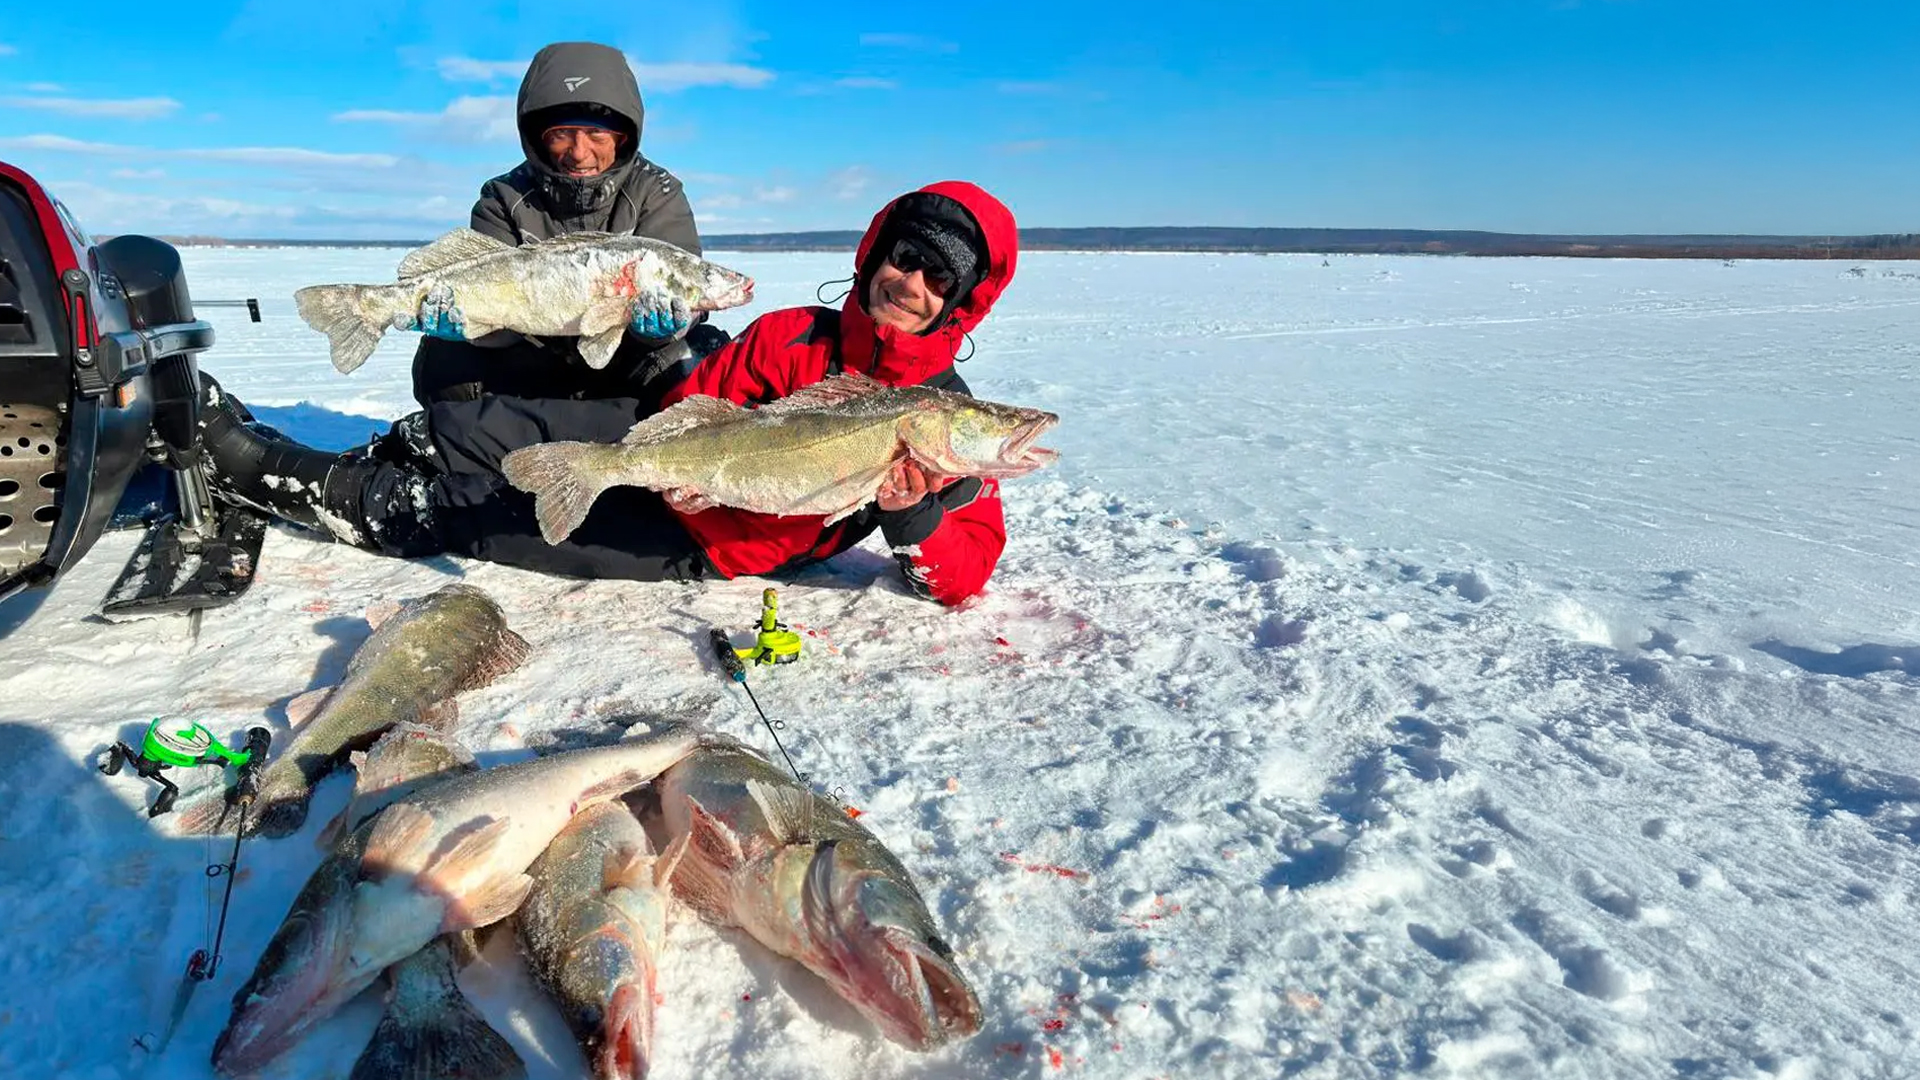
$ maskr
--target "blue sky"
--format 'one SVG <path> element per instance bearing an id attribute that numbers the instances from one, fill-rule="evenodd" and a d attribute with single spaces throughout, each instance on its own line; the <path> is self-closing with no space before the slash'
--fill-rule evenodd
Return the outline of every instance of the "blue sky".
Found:
<path id="1" fill-rule="evenodd" d="M 96 0 L 85 5 L 39 4 L 0 25 L 0 159 L 28 167 L 94 230 L 251 236 L 421 238 L 463 222 L 481 183 L 519 158 L 510 118 L 519 70 L 540 44 L 594 39 L 622 48 L 636 64 L 649 113 L 642 151 L 685 179 L 704 232 L 858 227 L 886 196 L 940 178 L 971 178 L 1003 196 L 1024 225 L 1236 225 L 1493 229 L 1510 232 L 1920 232 L 1920 4 L 1517 0 L 1441 4 L 1397 0 L 1145 5 L 1082 2 L 856 5 L 741 3 L 572 5 L 324 0 L 166 5 Z"/>

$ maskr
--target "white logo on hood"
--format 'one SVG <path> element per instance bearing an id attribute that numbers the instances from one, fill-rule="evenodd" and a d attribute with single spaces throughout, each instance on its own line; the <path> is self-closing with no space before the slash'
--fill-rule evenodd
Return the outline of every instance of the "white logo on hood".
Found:
<path id="1" fill-rule="evenodd" d="M 577 91 L 579 87 L 590 81 L 591 77 L 567 77 L 562 80 L 565 87 L 570 93 Z"/>

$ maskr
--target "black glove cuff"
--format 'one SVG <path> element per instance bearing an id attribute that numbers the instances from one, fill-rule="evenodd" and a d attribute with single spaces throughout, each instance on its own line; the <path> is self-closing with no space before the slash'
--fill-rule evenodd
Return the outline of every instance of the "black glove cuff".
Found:
<path id="1" fill-rule="evenodd" d="M 876 516 L 883 535 L 890 546 L 895 548 L 916 545 L 928 539 L 940 526 L 944 520 L 945 508 L 936 495 L 931 493 L 914 505 L 894 511 L 880 511 Z"/>

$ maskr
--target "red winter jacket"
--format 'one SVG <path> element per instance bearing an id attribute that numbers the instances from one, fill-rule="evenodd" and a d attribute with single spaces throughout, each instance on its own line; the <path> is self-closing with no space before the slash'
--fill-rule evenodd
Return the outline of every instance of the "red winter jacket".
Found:
<path id="1" fill-rule="evenodd" d="M 875 246 L 900 198 L 876 213 L 856 251 L 856 282 L 840 310 L 807 306 L 770 312 L 754 320 L 732 343 L 705 359 L 662 402 L 663 407 L 699 393 L 745 405 L 765 403 L 827 378 L 836 355 L 846 371 L 863 373 L 890 385 L 918 385 L 949 371 L 964 334 L 980 323 L 1012 278 L 1017 260 L 1017 233 L 1013 217 L 1004 205 L 976 185 L 948 180 L 920 190 L 957 201 L 972 215 L 986 241 L 989 262 L 983 279 L 935 331 L 919 337 L 876 325 L 863 307 L 866 283 L 882 255 Z M 821 560 L 854 545 L 878 522 L 916 593 L 954 605 L 982 591 L 1004 547 L 1006 534 L 997 481 L 967 478 L 911 508 L 889 514 L 874 507 L 828 527 L 822 517 L 777 517 L 718 506 L 680 519 L 720 572 L 728 577 L 765 573 Z"/>

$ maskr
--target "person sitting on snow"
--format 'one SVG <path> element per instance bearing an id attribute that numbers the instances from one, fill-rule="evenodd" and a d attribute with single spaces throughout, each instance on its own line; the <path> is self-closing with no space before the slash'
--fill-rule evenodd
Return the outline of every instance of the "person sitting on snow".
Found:
<path id="1" fill-rule="evenodd" d="M 340 455 L 265 437 L 248 426 L 243 408 L 203 374 L 210 400 L 202 415 L 202 438 L 215 497 L 264 510 L 368 550 L 404 558 L 449 553 L 573 577 L 678 580 L 784 573 L 827 559 L 879 528 L 916 594 L 953 605 L 982 591 L 1005 545 L 1005 524 L 996 480 L 932 475 L 910 460 L 901 463 L 868 507 L 830 526 L 820 517 L 776 517 L 723 506 L 692 513 L 645 488 L 616 487 L 601 495 L 584 523 L 559 545 L 541 538 L 530 496 L 507 485 L 498 468 L 511 450 L 548 441 L 616 442 L 655 407 L 648 399 L 542 400 L 487 394 L 471 415 L 450 416 L 441 406 L 395 423 L 396 436 Z M 876 213 L 857 248 L 852 288 L 839 309 L 812 305 L 764 313 L 666 394 L 664 405 L 701 393 L 745 405 L 771 402 L 842 371 L 864 374 L 891 386 L 925 385 L 967 393 L 953 365 L 964 336 L 985 318 L 1014 275 L 1018 244 L 1013 215 L 996 198 L 972 184 L 944 181 L 901 196 Z"/>
<path id="2" fill-rule="evenodd" d="M 661 240 L 698 254 L 703 249 L 682 183 L 638 152 L 645 110 L 634 74 L 621 51 L 596 43 L 568 42 L 548 45 L 535 54 L 518 90 L 517 123 L 525 159 L 512 170 L 485 183 L 472 210 L 471 228 L 505 243 L 519 245 L 579 232 L 630 234 Z M 643 294 L 634 305 L 630 333 L 611 364 L 599 372 L 584 365 L 571 338 L 534 339 L 502 330 L 476 343 L 466 340 L 457 295 L 443 287 L 424 300 L 413 328 L 425 333 L 413 360 L 414 396 L 424 408 L 441 401 L 471 401 L 488 392 L 539 398 L 594 398 L 658 394 L 682 374 L 692 352 L 707 353 L 725 342 L 725 334 L 702 323 L 686 342 L 696 323 L 682 300 Z"/>

